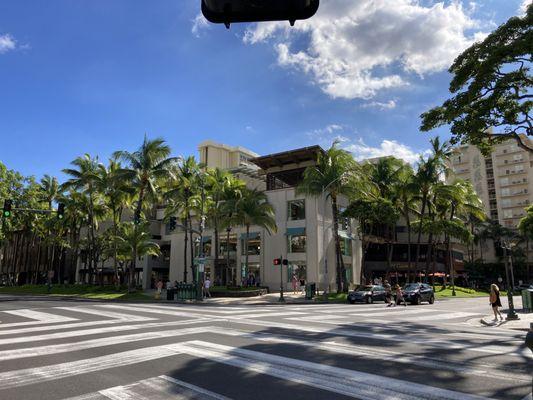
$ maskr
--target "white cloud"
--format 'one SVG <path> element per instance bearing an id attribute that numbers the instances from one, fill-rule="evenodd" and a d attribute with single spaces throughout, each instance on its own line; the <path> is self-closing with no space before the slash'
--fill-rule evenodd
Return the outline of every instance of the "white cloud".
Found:
<path id="1" fill-rule="evenodd" d="M 520 13 L 525 14 L 526 14 L 527 7 L 531 4 L 532 4 L 533 0 L 523 0 L 520 6 L 520 10 L 519 8 Z"/>
<path id="2" fill-rule="evenodd" d="M 257 24 L 246 30 L 243 41 L 252 44 L 268 40 L 274 41 L 278 65 L 303 71 L 326 93 L 333 98 L 370 98 L 380 91 L 407 85 L 411 73 L 422 75 L 445 70 L 459 53 L 480 37 L 479 33 L 468 34 L 469 30 L 477 28 L 477 23 L 462 6 L 460 2 L 455 0 L 446 5 L 442 1 L 426 7 L 419 0 L 323 0 L 317 14 L 311 19 L 297 22 L 293 29 L 283 22 Z M 302 38 L 308 41 L 302 49 Z"/>
<path id="3" fill-rule="evenodd" d="M 412 164 L 418 161 L 420 155 L 426 155 L 430 150 L 417 151 L 406 145 L 398 142 L 395 140 L 383 140 L 378 147 L 373 147 L 364 143 L 363 139 L 360 139 L 355 142 L 342 147 L 351 152 L 356 160 L 360 161 L 364 159 L 387 156 L 393 156 Z"/>
<path id="4" fill-rule="evenodd" d="M 0 54 L 6 53 L 9 51 L 16 50 L 14 49 L 18 46 L 14 38 L 9 34 L 3 34 L 5 35 L 0 35 Z"/>
<path id="5" fill-rule="evenodd" d="M 202 14 L 203 13 L 199 13 L 192 21 L 193 24 L 191 30 L 192 34 L 197 37 L 200 37 L 202 29 L 208 29 L 209 27 L 208 21 L 205 18 Z"/>
<path id="6" fill-rule="evenodd" d="M 361 107 L 364 108 L 376 108 L 383 111 L 383 110 L 387 110 L 394 109 L 397 105 L 395 100 L 390 100 L 387 102 L 382 102 L 374 101 L 367 103 L 362 104 Z"/>

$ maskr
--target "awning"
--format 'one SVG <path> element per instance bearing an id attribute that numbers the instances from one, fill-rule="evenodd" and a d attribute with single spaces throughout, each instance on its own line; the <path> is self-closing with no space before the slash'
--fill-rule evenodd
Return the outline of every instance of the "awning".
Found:
<path id="1" fill-rule="evenodd" d="M 305 235 L 306 233 L 306 228 L 304 227 L 295 227 L 293 228 L 287 228 L 286 232 L 286 236 L 298 236 Z"/>
<path id="2" fill-rule="evenodd" d="M 258 232 L 250 232 L 248 235 L 248 240 L 255 240 L 260 239 L 260 233 Z M 241 237 L 240 235 L 241 240 L 244 240 L 246 237 L 246 233 L 241 233 Z"/>
<path id="3" fill-rule="evenodd" d="M 349 240 L 353 239 L 352 235 L 344 231 L 340 231 L 338 232 L 340 237 L 346 239 L 351 239 Z"/>

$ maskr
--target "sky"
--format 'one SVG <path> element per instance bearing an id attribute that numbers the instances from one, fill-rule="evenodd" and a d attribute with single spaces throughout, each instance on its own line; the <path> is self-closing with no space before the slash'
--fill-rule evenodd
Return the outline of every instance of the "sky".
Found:
<path id="1" fill-rule="evenodd" d="M 428 134 L 419 132 L 420 114 L 448 98 L 449 66 L 460 52 L 512 16 L 519 15 L 531 0 L 432 1 L 428 0 L 322 0 L 316 16 L 291 28 L 288 22 L 232 25 L 230 29 L 209 23 L 200 15 L 200 0 L 48 0 L 2 0 L 0 4 L 0 161 L 23 174 L 39 177 L 46 173 L 63 178 L 61 171 L 76 157 L 88 153 L 105 162 L 114 150 L 136 150 L 145 136 L 165 138 L 175 155 L 197 155 L 197 144 L 206 139 L 246 147 L 262 155 L 317 144 L 328 148 L 335 139 L 358 159 L 391 154 L 412 162 L 427 151 L 429 139 L 437 134 L 448 138 L 446 127 Z"/>

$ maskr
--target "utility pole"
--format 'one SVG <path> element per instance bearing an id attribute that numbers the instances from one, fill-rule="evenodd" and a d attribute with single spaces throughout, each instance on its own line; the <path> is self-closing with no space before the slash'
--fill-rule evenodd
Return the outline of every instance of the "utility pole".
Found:
<path id="1" fill-rule="evenodd" d="M 507 320 L 516 320 L 520 319 L 516 313 L 514 308 L 513 295 L 513 286 L 510 278 L 509 267 L 509 262 L 511 263 L 510 266 L 512 269 L 512 254 L 508 251 L 512 248 L 508 242 L 504 242 L 503 246 L 502 246 L 504 250 L 505 266 L 506 277 L 507 293 L 509 308 L 508 306 Z"/>

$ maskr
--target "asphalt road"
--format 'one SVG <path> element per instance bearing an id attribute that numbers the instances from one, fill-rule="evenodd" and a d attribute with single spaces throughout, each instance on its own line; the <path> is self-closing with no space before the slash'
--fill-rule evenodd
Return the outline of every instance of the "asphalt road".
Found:
<path id="1" fill-rule="evenodd" d="M 531 352 L 523 346 L 524 332 L 501 328 L 482 328 L 466 324 L 466 320 L 488 314 L 486 299 L 456 299 L 429 305 L 387 308 L 382 304 L 364 305 L 324 304 L 308 305 L 212 306 L 33 301 L 3 301 L 0 297 L 0 400 L 63 399 L 97 400 L 112 399 L 254 399 L 328 400 L 337 399 L 448 399 L 465 400 L 487 398 L 520 400 L 531 398 L 533 359 Z"/>

